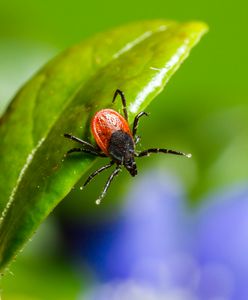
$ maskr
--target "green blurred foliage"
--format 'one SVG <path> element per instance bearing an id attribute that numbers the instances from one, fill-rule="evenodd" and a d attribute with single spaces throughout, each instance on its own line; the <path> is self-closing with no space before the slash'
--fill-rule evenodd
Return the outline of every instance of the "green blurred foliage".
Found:
<path id="1" fill-rule="evenodd" d="M 75 271 L 69 263 L 61 259 L 55 259 L 53 258 L 50 260 L 46 258 L 43 261 L 41 258 L 35 259 L 29 257 L 25 259 L 20 259 L 11 269 L 12 272 L 3 277 L 2 284 L 2 297 L 6 300 L 47 300 L 62 299 L 60 300 L 76 299 L 82 290 L 81 286 L 82 278 L 76 275 Z"/>
<path id="2" fill-rule="evenodd" d="M 61 250 L 62 246 L 62 240 L 60 236 L 58 225 L 54 218 L 51 218 L 40 227 L 32 241 L 21 255 L 19 256 L 17 261 L 12 265 L 10 270 L 3 276 L 0 283 L 1 291 L 1 296 L 6 300 L 50 300 L 59 299 L 63 300 L 72 299 L 76 299 L 78 295 L 82 292 L 84 286 L 87 281 L 80 272 L 76 272 L 68 260 L 67 261 Z"/>

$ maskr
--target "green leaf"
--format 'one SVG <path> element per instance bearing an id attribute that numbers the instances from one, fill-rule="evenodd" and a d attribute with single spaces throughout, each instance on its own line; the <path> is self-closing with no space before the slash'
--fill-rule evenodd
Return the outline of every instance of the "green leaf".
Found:
<path id="1" fill-rule="evenodd" d="M 118 88 L 124 91 L 128 102 L 128 109 L 131 122 L 138 112 L 146 107 L 150 102 L 163 88 L 169 79 L 188 55 L 191 49 L 207 30 L 207 26 L 201 22 L 179 23 L 168 21 L 158 21 L 154 20 L 127 25 L 96 36 L 68 50 L 53 60 L 22 88 L 16 96 L 1 121 L 0 132 L 0 188 L 2 217 L 0 231 L 0 269 L 3 270 L 31 236 L 39 225 L 53 209 L 70 191 L 83 174 L 91 165 L 94 159 L 88 155 L 75 156 L 63 159 L 65 153 L 73 144 L 63 138 L 64 132 L 72 133 L 84 139 L 93 142 L 89 128 L 89 124 L 92 114 L 101 108 L 112 107 L 119 110 L 122 103 L 111 104 L 114 91 Z"/>

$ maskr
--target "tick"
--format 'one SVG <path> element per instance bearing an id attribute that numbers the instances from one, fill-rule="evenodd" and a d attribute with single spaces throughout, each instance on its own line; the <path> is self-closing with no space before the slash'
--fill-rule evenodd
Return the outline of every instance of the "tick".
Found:
<path id="1" fill-rule="evenodd" d="M 109 177 L 99 198 L 95 201 L 98 205 L 104 197 L 113 179 L 118 175 L 122 168 L 124 166 L 131 175 L 132 176 L 137 176 L 137 168 L 135 158 L 138 158 L 148 156 L 152 153 L 162 153 L 186 156 L 186 157 L 190 158 L 192 154 L 186 154 L 182 152 L 159 148 L 152 148 L 139 152 L 135 150 L 136 146 L 139 142 L 140 138 L 137 134 L 137 130 L 140 118 L 143 116 L 148 116 L 147 112 L 141 112 L 136 115 L 133 125 L 132 130 L 131 129 L 128 122 L 128 115 L 126 105 L 126 100 L 123 92 L 117 89 L 114 94 L 112 102 L 113 103 L 118 95 L 121 97 L 124 117 L 113 109 L 103 109 L 95 113 L 91 121 L 91 130 L 97 145 L 96 146 L 84 141 L 79 138 L 69 134 L 64 134 L 65 137 L 81 144 L 82 148 L 73 148 L 66 153 L 68 154 L 75 152 L 82 152 L 96 156 L 103 157 L 110 157 L 110 162 L 92 173 L 88 178 L 81 189 L 82 189 L 97 175 L 114 165 L 116 165 L 115 169 Z"/>

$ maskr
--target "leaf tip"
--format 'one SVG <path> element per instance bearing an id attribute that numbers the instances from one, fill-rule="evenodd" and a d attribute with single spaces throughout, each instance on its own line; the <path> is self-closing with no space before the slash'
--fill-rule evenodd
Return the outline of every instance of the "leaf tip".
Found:
<path id="1" fill-rule="evenodd" d="M 188 23 L 189 26 L 196 31 L 202 35 L 206 34 L 209 30 L 209 27 L 207 23 L 200 21 L 192 21 Z"/>

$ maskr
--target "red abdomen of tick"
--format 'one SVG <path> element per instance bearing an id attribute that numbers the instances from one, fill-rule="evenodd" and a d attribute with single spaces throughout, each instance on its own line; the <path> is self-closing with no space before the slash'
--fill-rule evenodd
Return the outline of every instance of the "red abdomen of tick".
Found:
<path id="1" fill-rule="evenodd" d="M 96 141 L 96 142 L 102 151 L 107 155 L 109 154 L 108 152 L 109 142 L 111 137 L 113 133 L 119 130 L 121 130 L 131 135 L 131 132 L 128 124 L 125 118 L 117 112 L 111 109 L 105 109 L 98 111 L 93 117 L 91 123 L 91 127 L 92 133 Z"/>

